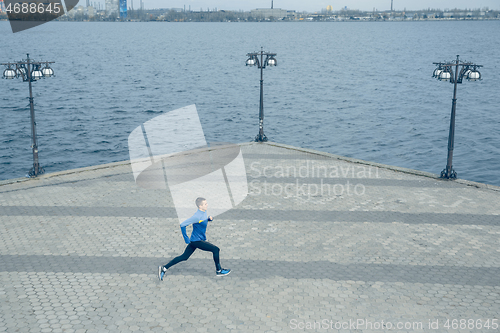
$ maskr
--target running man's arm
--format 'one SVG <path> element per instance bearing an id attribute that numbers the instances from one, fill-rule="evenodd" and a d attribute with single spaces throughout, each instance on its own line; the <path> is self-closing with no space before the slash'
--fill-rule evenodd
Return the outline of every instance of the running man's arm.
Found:
<path id="1" fill-rule="evenodd" d="M 179 225 L 182 227 L 186 227 L 190 225 L 195 223 L 199 223 L 208 221 L 208 219 L 202 220 L 204 219 L 199 219 L 200 215 L 198 214 L 194 214 L 193 216 L 187 219 Z"/>
<path id="2" fill-rule="evenodd" d="M 181 231 L 186 244 L 189 244 L 190 243 L 190 239 L 187 235 L 186 231 L 186 227 L 182 227 L 181 225 Z"/>

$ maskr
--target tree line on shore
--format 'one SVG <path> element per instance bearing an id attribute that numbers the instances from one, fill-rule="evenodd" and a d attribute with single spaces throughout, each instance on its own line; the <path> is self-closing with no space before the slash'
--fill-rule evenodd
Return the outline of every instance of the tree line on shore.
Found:
<path id="1" fill-rule="evenodd" d="M 319 12 L 313 13 L 289 11 L 287 16 L 281 17 L 264 16 L 250 11 L 227 11 L 223 10 L 205 11 L 188 11 L 169 9 L 147 9 L 127 10 L 127 18 L 109 17 L 104 10 L 98 11 L 80 6 L 71 11 L 67 14 L 56 19 L 60 21 L 156 21 L 179 22 L 236 22 L 240 21 L 247 22 L 278 21 L 303 21 L 360 20 L 412 20 L 447 19 L 500 19 L 500 11 L 486 8 L 480 9 L 454 9 L 450 10 L 430 9 L 414 11 L 364 11 L 347 9 L 338 11 L 331 11 L 323 10 Z M 0 19 L 7 19 L 6 12 L 0 12 Z"/>

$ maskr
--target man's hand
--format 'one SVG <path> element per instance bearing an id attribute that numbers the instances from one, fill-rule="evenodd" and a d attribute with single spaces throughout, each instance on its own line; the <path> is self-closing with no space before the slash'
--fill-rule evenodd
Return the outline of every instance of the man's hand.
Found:
<path id="1" fill-rule="evenodd" d="M 208 221 L 213 221 L 213 217 L 211 216 L 209 216 L 208 219 Z"/>

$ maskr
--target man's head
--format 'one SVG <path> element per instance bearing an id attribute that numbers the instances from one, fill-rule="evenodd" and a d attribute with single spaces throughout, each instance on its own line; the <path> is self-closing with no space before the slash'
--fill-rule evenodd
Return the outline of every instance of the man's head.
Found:
<path id="1" fill-rule="evenodd" d="M 198 197 L 195 202 L 198 209 L 203 210 L 201 211 L 206 211 L 208 205 L 206 199 L 201 197 Z"/>

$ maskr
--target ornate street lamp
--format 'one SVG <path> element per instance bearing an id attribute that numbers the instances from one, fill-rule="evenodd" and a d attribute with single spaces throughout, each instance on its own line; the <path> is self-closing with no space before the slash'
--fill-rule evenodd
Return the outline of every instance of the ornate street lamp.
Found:
<path id="1" fill-rule="evenodd" d="M 448 149 L 447 166 L 441 173 L 441 178 L 456 179 L 457 175 L 452 166 L 454 143 L 455 120 L 456 102 L 457 84 L 462 82 L 464 78 L 470 81 L 474 81 L 481 80 L 481 75 L 478 68 L 483 67 L 482 65 L 477 65 L 470 62 L 464 62 L 459 60 L 459 56 L 458 54 L 455 61 L 443 63 L 432 63 L 438 66 L 433 73 L 433 77 L 443 81 L 448 81 L 454 84 L 454 91 L 453 95 L 450 125 L 448 144 Z"/>
<path id="2" fill-rule="evenodd" d="M 33 162 L 33 168 L 28 173 L 29 177 L 35 177 L 44 172 L 43 168 L 40 165 L 38 159 L 38 152 L 34 106 L 34 100 L 32 94 L 32 85 L 31 83 L 45 77 L 49 77 L 53 76 L 54 72 L 49 66 L 52 62 L 44 61 L 46 62 L 40 62 L 34 61 L 29 58 L 29 54 L 27 54 L 27 59 L 12 63 L 0 63 L 0 65 L 5 65 L 6 67 L 3 73 L 3 77 L 6 79 L 12 79 L 21 77 L 24 82 L 29 82 L 29 96 L 30 108 L 31 124 L 32 140 Z M 41 68 L 42 64 L 46 67 Z"/>
<path id="3" fill-rule="evenodd" d="M 246 61 L 246 66 L 256 66 L 261 69 L 260 82 L 260 96 L 259 119 L 259 134 L 255 138 L 255 142 L 265 142 L 268 140 L 264 133 L 263 127 L 264 117 L 263 94 L 263 69 L 267 66 L 276 66 L 277 62 L 275 58 L 276 54 L 272 53 L 264 52 L 262 48 L 260 52 L 250 53 L 246 54 L 249 58 Z"/>

